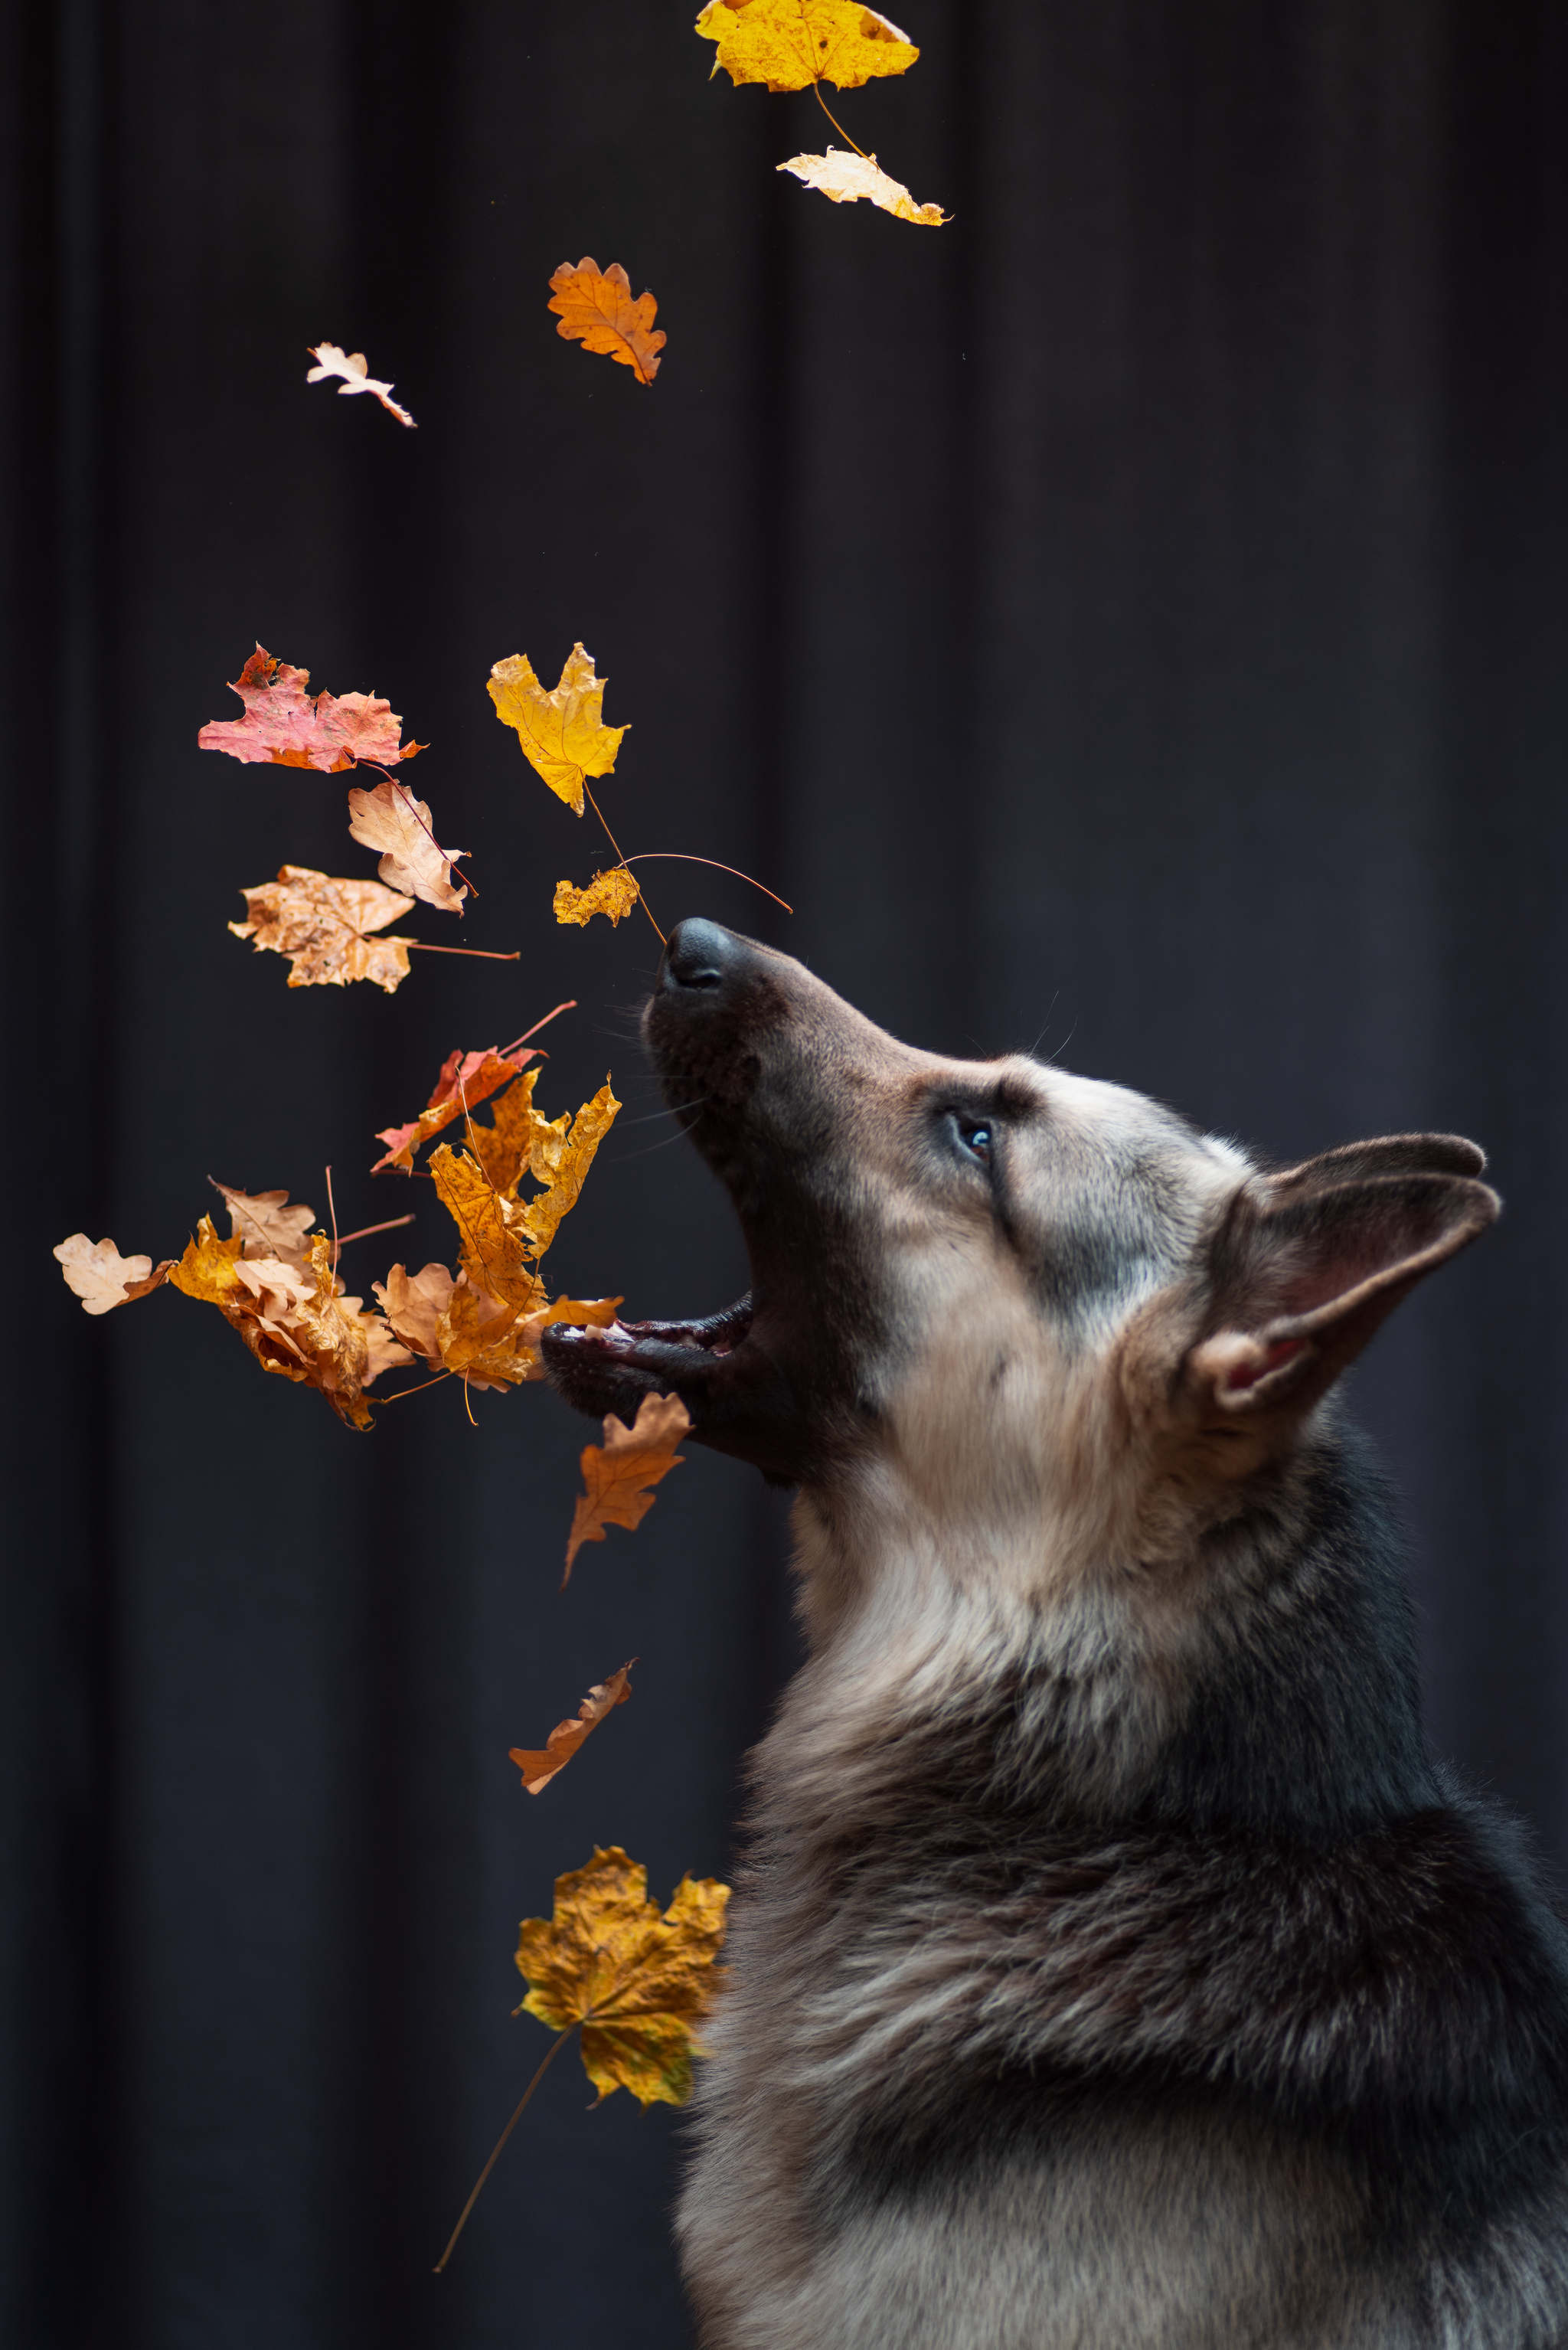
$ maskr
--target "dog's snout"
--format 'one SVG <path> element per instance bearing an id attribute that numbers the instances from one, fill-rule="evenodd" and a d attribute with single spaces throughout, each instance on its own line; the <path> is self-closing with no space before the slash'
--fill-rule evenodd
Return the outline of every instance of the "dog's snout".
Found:
<path id="1" fill-rule="evenodd" d="M 721 994 L 727 982 L 737 976 L 746 959 L 744 942 L 716 923 L 700 917 L 680 920 L 670 934 L 659 978 L 660 990 L 669 994 Z"/>

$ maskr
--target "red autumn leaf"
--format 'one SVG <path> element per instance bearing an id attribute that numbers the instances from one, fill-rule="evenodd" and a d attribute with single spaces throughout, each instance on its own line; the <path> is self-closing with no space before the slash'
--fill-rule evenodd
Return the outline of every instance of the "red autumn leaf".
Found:
<path id="1" fill-rule="evenodd" d="M 209 723 L 199 731 L 199 747 L 223 752 L 245 763 L 272 763 L 330 773 L 344 771 L 362 760 L 388 765 L 410 758 L 425 746 L 400 741 L 401 720 L 384 700 L 358 693 L 307 695 L 309 672 L 274 660 L 259 643 L 232 687 L 245 705 L 242 720 Z"/>
<path id="2" fill-rule="evenodd" d="M 375 1173 L 395 1165 L 411 1171 L 413 1154 L 423 1142 L 463 1115 L 465 1104 L 470 1110 L 511 1081 L 539 1052 L 535 1047 L 504 1054 L 495 1046 L 465 1053 L 456 1047 L 444 1062 L 426 1107 L 416 1119 L 395 1128 L 379 1130 L 377 1138 L 391 1146 L 369 1171 Z"/>

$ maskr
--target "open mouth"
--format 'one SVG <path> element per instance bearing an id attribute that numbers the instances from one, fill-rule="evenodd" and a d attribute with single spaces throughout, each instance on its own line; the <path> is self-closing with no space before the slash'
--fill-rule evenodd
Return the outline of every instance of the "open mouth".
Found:
<path id="1" fill-rule="evenodd" d="M 753 1323 L 750 1292 L 723 1312 L 697 1320 L 619 1320 L 601 1328 L 558 1325 L 546 1328 L 542 1342 L 545 1357 L 559 1385 L 578 1384 L 584 1373 L 636 1374 L 645 1391 L 673 1389 L 682 1395 L 693 1381 L 705 1386 L 714 1366 L 735 1354 L 749 1339 Z"/>

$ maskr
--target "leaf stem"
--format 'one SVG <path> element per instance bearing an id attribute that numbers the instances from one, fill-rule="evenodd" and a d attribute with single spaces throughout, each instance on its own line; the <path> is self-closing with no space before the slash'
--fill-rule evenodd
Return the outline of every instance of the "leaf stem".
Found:
<path id="1" fill-rule="evenodd" d="M 331 1263 L 332 1272 L 336 1275 L 340 1246 L 338 1237 L 333 1193 L 331 1167 L 327 1165 L 325 1170 L 333 1237 Z"/>
<path id="2" fill-rule="evenodd" d="M 520 960 L 520 950 L 506 953 L 491 951 L 455 948 L 410 940 L 402 942 L 411 950 L 499 960 Z"/>
<path id="3" fill-rule="evenodd" d="M 719 861 L 681 852 L 639 852 L 633 857 L 621 859 L 624 866 L 651 859 L 700 862 L 732 874 L 755 887 L 793 915 L 794 908 L 753 878 Z"/>
<path id="4" fill-rule="evenodd" d="M 378 1397 L 376 1400 L 383 1405 L 425 1389 L 455 1375 L 449 1369 L 444 1369 L 433 1378 L 410 1388 Z"/>
<path id="5" fill-rule="evenodd" d="M 512 1053 L 566 1009 L 577 1008 L 576 999 L 568 999 L 560 1003 L 530 1028 L 506 1046 L 500 1049 L 503 1055 Z"/>
<path id="6" fill-rule="evenodd" d="M 826 107 L 821 94 L 820 80 L 814 78 L 813 88 L 819 105 L 832 125 L 864 161 L 872 161 L 838 122 Z"/>
<path id="7" fill-rule="evenodd" d="M 443 2272 L 472 2209 L 510 2136 L 551 2063 L 579 2025 L 575 2022 L 559 2034 L 540 2064 L 485 2164 L 471 2192 L 443 2251 L 434 2269 L 435 2273 Z"/>
<path id="8" fill-rule="evenodd" d="M 416 1219 L 411 1211 L 407 1214 L 342 1235 L 337 1243 L 339 1249 L 352 1241 L 369 1236 L 409 1223 Z"/>
<path id="9" fill-rule="evenodd" d="M 624 866 L 626 860 L 584 776 L 584 790 L 588 800 L 605 830 L 618 860 Z M 668 941 L 639 890 L 639 900 L 659 938 L 662 946 L 667 945 Z"/>
<path id="10" fill-rule="evenodd" d="M 388 775 L 385 767 L 371 760 L 356 760 L 356 767 L 371 767 L 391 785 L 394 790 L 402 794 L 408 805 L 409 812 L 426 833 L 432 846 L 445 864 L 449 887 L 455 878 L 460 891 L 465 889 L 476 898 L 481 894 L 469 877 L 455 876 L 455 863 L 459 858 L 468 856 L 470 852 L 447 852 L 441 849 L 428 821 L 420 813 L 420 805 L 409 786 Z"/>

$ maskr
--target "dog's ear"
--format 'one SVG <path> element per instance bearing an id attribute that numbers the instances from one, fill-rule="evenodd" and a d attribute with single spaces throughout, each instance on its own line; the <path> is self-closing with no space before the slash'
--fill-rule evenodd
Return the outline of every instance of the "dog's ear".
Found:
<path id="1" fill-rule="evenodd" d="M 1486 1155 L 1478 1145 L 1461 1137 L 1443 1134 L 1415 1133 L 1379 1138 L 1337 1147 L 1290 1169 L 1280 1170 L 1264 1179 L 1272 1196 L 1282 1198 L 1364 1178 L 1387 1177 L 1404 1174 L 1439 1173 L 1474 1178 L 1485 1171 Z"/>
<path id="2" fill-rule="evenodd" d="M 1498 1195 L 1473 1177 L 1481 1154 L 1453 1138 L 1400 1138 L 1338 1151 L 1240 1191 L 1213 1245 L 1207 1330 L 1186 1355 L 1181 1381 L 1208 1426 L 1258 1427 L 1274 1410 L 1294 1418 L 1312 1406 L 1364 1347 L 1390 1312 L 1417 1282 L 1479 1235 L 1501 1211 Z M 1453 1171 L 1414 1170 L 1409 1153 L 1435 1147 L 1449 1154 Z"/>

